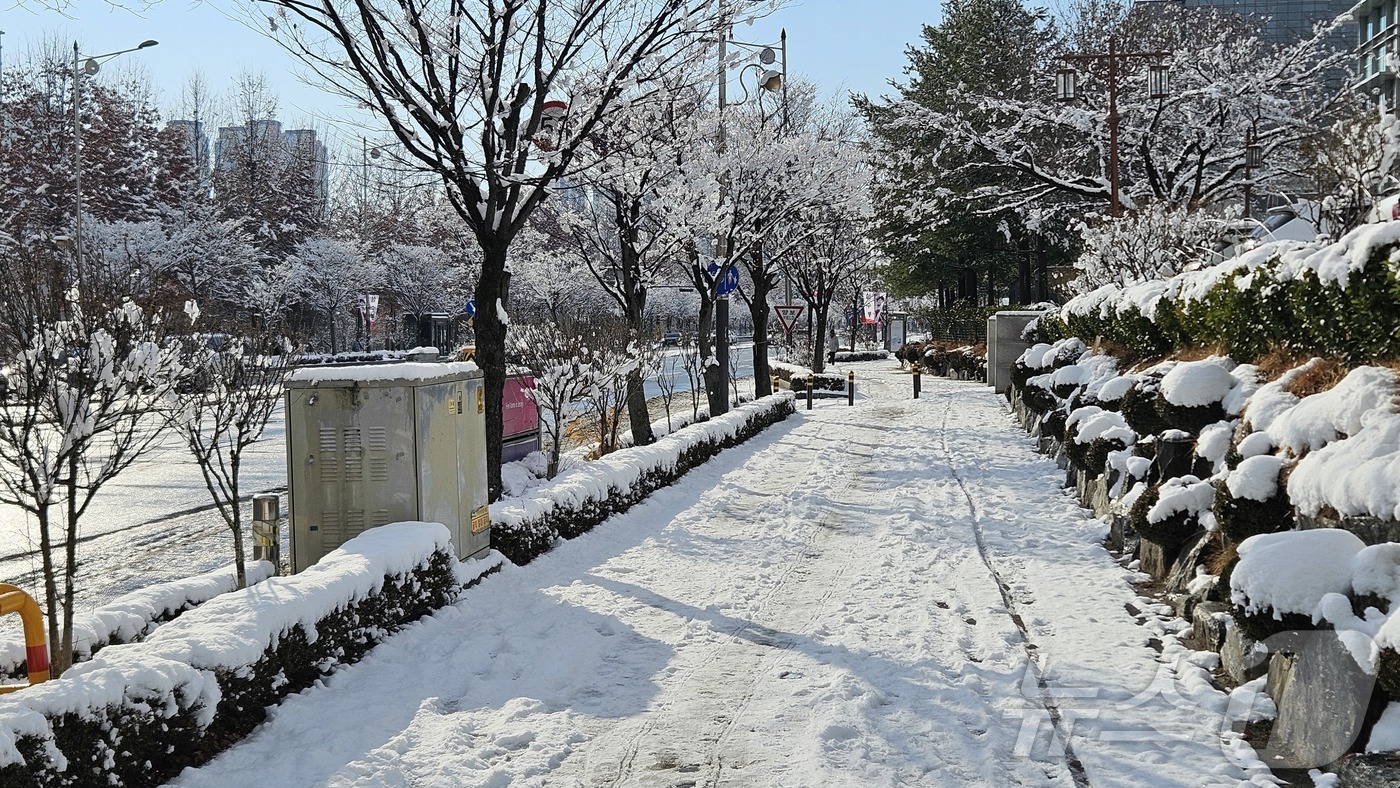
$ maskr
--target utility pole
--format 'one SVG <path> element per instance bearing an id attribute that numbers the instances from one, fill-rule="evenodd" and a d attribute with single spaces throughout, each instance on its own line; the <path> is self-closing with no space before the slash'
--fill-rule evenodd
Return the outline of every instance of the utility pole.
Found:
<path id="1" fill-rule="evenodd" d="M 1108 52 L 1065 55 L 1061 58 L 1066 61 L 1099 64 L 1106 64 L 1109 105 L 1106 121 L 1109 133 L 1109 160 L 1110 216 L 1117 217 L 1121 215 L 1121 206 L 1119 194 L 1119 168 L 1118 145 L 1120 118 L 1117 105 L 1119 85 L 1120 61 L 1142 59 L 1158 60 L 1171 56 L 1170 52 L 1161 51 L 1149 52 L 1120 52 L 1117 48 L 1116 37 L 1110 37 Z M 1148 98 L 1161 99 L 1167 96 L 1167 67 L 1156 63 L 1149 66 L 1148 77 Z M 1077 98 L 1076 88 L 1077 74 L 1071 67 L 1057 71 L 1057 93 L 1060 100 L 1071 101 Z"/>

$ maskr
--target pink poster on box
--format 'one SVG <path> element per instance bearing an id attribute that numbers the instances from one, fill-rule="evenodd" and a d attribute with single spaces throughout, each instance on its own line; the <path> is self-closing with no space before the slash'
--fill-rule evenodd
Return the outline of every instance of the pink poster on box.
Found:
<path id="1" fill-rule="evenodd" d="M 508 438 L 514 435 L 531 432 L 538 428 L 538 408 L 526 391 L 534 389 L 534 378 L 530 376 L 507 377 L 504 383 L 503 396 L 503 414 L 504 424 L 503 435 Z"/>

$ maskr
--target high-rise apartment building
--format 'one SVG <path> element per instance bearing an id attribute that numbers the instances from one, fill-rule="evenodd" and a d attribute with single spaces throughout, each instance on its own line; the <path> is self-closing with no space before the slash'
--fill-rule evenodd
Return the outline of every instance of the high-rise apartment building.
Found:
<path id="1" fill-rule="evenodd" d="M 1347 15 L 1357 0 L 1137 0 L 1137 7 L 1157 5 L 1171 5 L 1188 8 L 1212 8 L 1236 13 L 1259 24 L 1262 39 L 1271 44 L 1288 45 L 1312 35 L 1315 25 Z M 1342 50 L 1350 50 L 1355 33 L 1345 24 L 1343 29 L 1334 34 L 1335 45 Z"/>
<path id="2" fill-rule="evenodd" d="M 1357 89 L 1363 93 L 1385 101 L 1386 105 L 1392 109 L 1400 105 L 1400 52 L 1400 32 L 1397 28 L 1397 17 L 1400 13 L 1400 0 L 1362 0 L 1352 7 L 1352 15 L 1358 24 L 1357 37 Z"/>
<path id="3" fill-rule="evenodd" d="M 329 193 L 328 153 L 325 144 L 319 141 L 315 129 L 299 129 L 283 130 L 280 121 L 265 119 L 241 125 L 220 127 L 218 137 L 215 143 L 214 166 L 222 170 L 230 169 L 237 166 L 238 156 L 247 155 L 250 146 L 257 156 L 279 156 L 301 163 L 309 169 L 308 175 L 315 188 L 315 198 L 324 205 Z"/>

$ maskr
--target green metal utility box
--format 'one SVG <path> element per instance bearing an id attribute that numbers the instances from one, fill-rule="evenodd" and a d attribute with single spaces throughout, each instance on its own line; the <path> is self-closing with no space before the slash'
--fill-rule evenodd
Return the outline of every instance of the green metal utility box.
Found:
<path id="1" fill-rule="evenodd" d="M 289 377 L 285 393 L 292 572 L 299 572 L 365 529 L 401 521 L 439 522 L 448 527 L 458 558 L 480 557 L 490 546 L 484 415 L 484 391 L 481 373 L 474 363 L 405 362 L 386 364 L 299 369 Z"/>

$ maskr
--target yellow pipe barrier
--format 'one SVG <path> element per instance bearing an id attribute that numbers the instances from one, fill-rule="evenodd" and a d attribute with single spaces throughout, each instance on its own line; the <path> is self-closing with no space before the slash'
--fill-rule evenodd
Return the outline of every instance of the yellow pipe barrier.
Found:
<path id="1" fill-rule="evenodd" d="M 16 612 L 21 615 L 26 644 L 26 661 L 29 687 L 50 679 L 48 646 L 43 614 L 35 600 L 20 588 L 6 583 L 0 583 L 0 615 Z M 0 694 L 16 691 L 27 685 L 0 685 Z"/>

